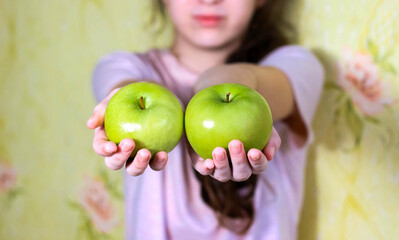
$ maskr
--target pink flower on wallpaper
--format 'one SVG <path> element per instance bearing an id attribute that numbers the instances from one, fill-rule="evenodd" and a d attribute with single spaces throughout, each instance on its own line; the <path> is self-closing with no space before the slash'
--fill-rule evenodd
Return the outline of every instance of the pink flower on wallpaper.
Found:
<path id="1" fill-rule="evenodd" d="M 92 179 L 87 178 L 85 184 L 81 190 L 79 198 L 79 202 L 84 208 L 88 214 L 94 226 L 99 232 L 108 233 L 115 227 L 118 221 L 117 220 L 114 208 L 111 203 L 109 194 L 106 189 L 104 185 L 100 180 Z"/>
<path id="2" fill-rule="evenodd" d="M 7 192 L 15 187 L 17 180 L 17 173 L 16 169 L 8 164 L 2 163 L 0 163 L 0 192 Z"/>
<path id="3" fill-rule="evenodd" d="M 346 90 L 354 103 L 364 114 L 372 116 L 377 114 L 383 110 L 385 106 L 393 104 L 393 99 L 387 96 L 387 91 L 389 87 L 388 83 L 381 80 L 379 72 L 379 68 L 377 64 L 373 62 L 372 56 L 362 52 L 355 52 L 346 48 L 343 52 L 343 59 L 338 65 L 338 84 Z"/>

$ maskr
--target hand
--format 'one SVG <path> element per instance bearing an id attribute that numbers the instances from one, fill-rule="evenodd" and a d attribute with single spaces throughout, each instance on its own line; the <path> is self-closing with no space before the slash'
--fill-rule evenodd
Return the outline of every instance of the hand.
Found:
<path id="1" fill-rule="evenodd" d="M 268 162 L 272 160 L 276 151 L 280 148 L 281 142 L 280 137 L 273 126 L 271 137 L 265 148 L 261 151 L 257 149 L 250 149 L 246 155 L 242 142 L 238 140 L 232 140 L 228 146 L 232 168 L 229 166 L 229 159 L 224 148 L 218 147 L 214 149 L 212 153 L 213 159 L 203 159 L 196 154 L 190 146 L 189 149 L 190 154 L 194 168 L 202 175 L 209 175 L 218 180 L 224 182 L 231 180 L 236 181 L 245 181 L 253 174 L 259 174 L 267 168 Z"/>
<path id="2" fill-rule="evenodd" d="M 121 88 L 116 88 L 103 100 L 94 108 L 93 115 L 87 120 L 87 127 L 90 129 L 95 129 L 95 133 L 93 141 L 93 148 L 98 155 L 105 157 L 105 165 L 112 170 L 117 170 L 122 168 L 126 163 L 126 171 L 129 175 L 136 176 L 142 174 L 149 165 L 154 170 L 158 171 L 163 169 L 167 163 L 168 157 L 167 152 L 159 152 L 155 155 L 154 159 L 150 161 L 151 157 L 151 152 L 147 149 L 140 149 L 132 161 L 127 162 L 131 154 L 135 147 L 135 142 L 131 139 L 123 139 L 118 146 L 113 142 L 108 141 L 103 124 L 104 124 L 104 117 L 107 105 L 111 97 Z"/>

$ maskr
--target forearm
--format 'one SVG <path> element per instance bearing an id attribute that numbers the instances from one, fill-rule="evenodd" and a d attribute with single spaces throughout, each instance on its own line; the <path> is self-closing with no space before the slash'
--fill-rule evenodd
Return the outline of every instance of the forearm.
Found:
<path id="1" fill-rule="evenodd" d="M 271 109 L 274 120 L 278 120 L 283 119 L 292 114 L 294 107 L 294 99 L 292 90 L 289 81 L 282 71 L 272 67 L 265 67 L 252 64 L 241 63 L 224 65 L 210 69 L 199 76 L 197 87 L 196 91 L 205 87 L 222 83 L 237 83 L 245 85 L 259 92 L 267 101 Z"/>

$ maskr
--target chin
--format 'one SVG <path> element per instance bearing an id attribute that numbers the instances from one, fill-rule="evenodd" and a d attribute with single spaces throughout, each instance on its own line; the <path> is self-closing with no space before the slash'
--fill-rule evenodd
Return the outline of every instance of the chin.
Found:
<path id="1" fill-rule="evenodd" d="M 222 49 L 231 46 L 231 44 L 236 41 L 232 41 L 234 40 L 229 41 L 228 39 L 224 39 L 219 37 L 213 37 L 208 36 L 204 37 L 200 37 L 193 39 L 193 43 L 197 46 L 203 48 L 216 50 L 218 49 Z"/>

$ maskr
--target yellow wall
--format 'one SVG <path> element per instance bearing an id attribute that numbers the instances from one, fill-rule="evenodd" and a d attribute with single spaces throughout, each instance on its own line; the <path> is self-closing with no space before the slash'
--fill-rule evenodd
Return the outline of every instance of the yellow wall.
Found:
<path id="1" fill-rule="evenodd" d="M 165 46 L 171 40 L 168 34 L 155 38 L 143 29 L 143 19 L 148 17 L 148 1 L 74 0 L 70 1 L 0 0 L 0 231 L 0 239 L 84 239 L 123 239 L 123 208 L 121 172 L 106 171 L 102 158 L 95 155 L 91 147 L 92 132 L 84 126 L 95 104 L 90 87 L 91 70 L 99 57 L 114 50 L 142 51 L 154 46 Z M 306 184 L 306 196 L 300 230 L 300 239 L 392 239 L 399 236 L 399 205 L 399 110 L 398 103 L 399 89 L 399 34 L 397 0 L 375 1 L 371 0 L 335 1 L 303 0 L 297 4 L 295 18 L 298 18 L 302 44 L 313 49 L 323 62 L 328 73 L 326 88 L 314 124 L 317 139 L 309 155 Z M 364 72 L 376 76 L 365 80 L 367 88 L 360 84 Z M 362 94 L 368 94 L 372 101 L 362 98 Z M 355 72 L 350 66 L 361 66 Z M 99 197 L 93 200 L 86 193 Z M 357 105 L 352 103 L 357 95 Z"/>
<path id="2" fill-rule="evenodd" d="M 300 239 L 399 239 L 399 229 L 396 225 L 399 221 L 399 110 L 398 102 L 399 96 L 399 18 L 396 0 L 374 1 L 369 0 L 365 1 L 356 0 L 350 1 L 323 1 L 307 0 L 302 4 L 303 14 L 300 22 L 301 42 L 311 47 L 324 63 L 327 73 L 328 82 L 314 122 L 316 141 L 309 155 L 306 185 L 306 196 L 300 228 Z M 355 87 L 349 83 L 349 73 L 361 79 L 361 74 L 375 74 L 376 77 L 363 78 L 371 87 Z M 384 90 L 372 97 L 370 101 L 360 95 L 361 92 L 377 93 L 378 86 Z M 349 68 L 358 65 L 359 72 Z"/>

